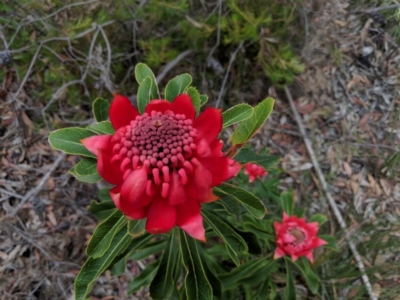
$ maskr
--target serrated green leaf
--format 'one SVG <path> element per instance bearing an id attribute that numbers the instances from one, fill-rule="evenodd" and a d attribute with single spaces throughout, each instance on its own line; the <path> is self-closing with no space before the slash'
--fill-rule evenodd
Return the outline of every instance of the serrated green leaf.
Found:
<path id="1" fill-rule="evenodd" d="M 93 283 L 107 268 L 111 264 L 114 259 L 126 245 L 130 243 L 131 238 L 127 232 L 126 228 L 124 228 L 118 232 L 112 241 L 111 245 L 102 257 L 96 258 L 89 257 L 84 264 L 78 274 L 75 280 L 74 286 L 75 290 L 75 300 L 85 300 L 87 295 L 90 291 Z"/>
<path id="2" fill-rule="evenodd" d="M 293 275 L 291 270 L 287 259 L 285 259 L 286 273 L 286 286 L 284 290 L 284 299 L 287 300 L 296 300 L 296 293 Z"/>
<path id="3" fill-rule="evenodd" d="M 114 202 L 111 200 L 104 201 L 99 203 L 97 201 L 93 200 L 91 202 L 88 210 L 100 220 L 104 220 L 105 219 L 115 211 L 116 209 Z"/>
<path id="4" fill-rule="evenodd" d="M 142 220 L 129 220 L 128 223 L 128 232 L 132 237 L 136 237 L 141 235 L 145 233 L 146 232 L 145 230 L 146 220 L 144 219 L 140 219 Z"/>
<path id="5" fill-rule="evenodd" d="M 213 299 L 212 288 L 206 276 L 199 254 L 197 246 L 196 241 L 180 229 L 180 242 L 182 257 L 182 261 L 185 268 L 187 272 L 184 283 L 185 291 L 187 298 L 188 299 L 205 300 L 209 300 Z"/>
<path id="6" fill-rule="evenodd" d="M 319 225 L 319 227 L 324 224 L 327 221 L 327 217 L 325 215 L 321 214 L 314 214 L 314 216 L 313 214 L 309 220 L 309 222 L 317 222 Z"/>
<path id="7" fill-rule="evenodd" d="M 138 110 L 140 114 L 144 113 L 146 107 L 152 98 L 152 81 L 150 77 L 147 77 L 140 83 L 137 95 L 137 100 Z"/>
<path id="8" fill-rule="evenodd" d="M 293 215 L 294 205 L 294 201 L 293 196 L 291 192 L 282 192 L 280 195 L 281 200 L 282 204 L 283 211 L 287 213 L 289 216 Z"/>
<path id="9" fill-rule="evenodd" d="M 68 154 L 79 155 L 96 158 L 96 156 L 87 150 L 80 141 L 85 138 L 95 135 L 95 133 L 86 129 L 75 127 L 67 128 L 61 129 L 51 132 L 48 139 L 51 147 L 57 150 L 60 150 Z"/>
<path id="10" fill-rule="evenodd" d="M 335 251 L 339 251 L 339 248 L 336 241 L 335 237 L 328 235 L 319 235 L 319 239 L 320 238 L 327 242 L 329 244 L 324 245 L 324 247 L 330 248 L 334 250 Z"/>
<path id="11" fill-rule="evenodd" d="M 211 212 L 205 209 L 202 212 L 204 219 L 212 228 L 217 235 L 223 240 L 232 259 L 236 265 L 241 265 L 237 253 L 245 253 L 248 251 L 248 247 L 246 243 L 241 236 L 234 231 L 227 223 Z"/>
<path id="12" fill-rule="evenodd" d="M 223 184 L 219 186 L 214 188 L 214 191 L 217 196 L 228 196 L 240 202 L 254 217 L 258 218 L 262 218 L 265 214 L 266 209 L 260 200 L 260 199 L 251 193 L 241 188 L 227 183 L 223 183 Z"/>
<path id="13" fill-rule="evenodd" d="M 203 94 L 201 95 L 200 96 L 200 107 L 204 105 L 208 102 L 208 96 L 204 94 Z"/>
<path id="14" fill-rule="evenodd" d="M 274 166 L 280 161 L 280 157 L 279 156 L 267 155 L 260 155 L 255 153 L 254 150 L 249 147 L 242 147 L 234 157 L 235 161 L 236 161 L 241 164 L 251 163 L 255 163 L 261 166 L 265 169 L 268 169 Z"/>
<path id="15" fill-rule="evenodd" d="M 107 251 L 111 244 L 112 239 L 120 228 L 125 224 L 127 219 L 123 216 L 122 211 L 117 210 L 112 214 L 105 220 L 100 223 L 96 228 L 90 240 L 86 249 L 86 254 L 91 257 L 96 258 L 101 257 Z"/>
<path id="16" fill-rule="evenodd" d="M 99 175 L 97 171 L 94 173 L 83 175 L 79 174 L 76 170 L 76 166 L 73 166 L 68 172 L 72 175 L 79 181 L 89 183 L 95 183 L 101 180 L 102 179 L 100 175 Z"/>
<path id="17" fill-rule="evenodd" d="M 162 256 L 160 262 L 156 275 L 154 279 L 150 285 L 150 296 L 154 299 L 169 299 L 171 295 L 176 284 L 176 281 L 180 278 L 174 278 L 175 266 L 179 258 L 178 244 L 177 239 L 177 230 L 175 229 L 171 232 Z"/>
<path id="18" fill-rule="evenodd" d="M 224 195 L 220 196 L 220 198 L 216 203 L 224 207 L 225 209 L 230 215 L 234 216 L 236 220 L 240 220 L 241 218 L 241 207 L 239 202 L 231 197 Z"/>
<path id="19" fill-rule="evenodd" d="M 273 108 L 274 103 L 274 99 L 269 97 L 264 100 L 253 108 L 253 114 L 247 119 L 241 122 L 231 136 L 230 140 L 233 145 L 241 144 L 245 144 L 257 131 L 264 123 L 267 119 L 271 113 Z"/>
<path id="20" fill-rule="evenodd" d="M 108 100 L 102 98 L 99 98 L 95 99 L 92 105 L 93 114 L 95 119 L 97 122 L 101 122 L 107 120 L 109 111 L 110 104 Z"/>
<path id="21" fill-rule="evenodd" d="M 131 294 L 137 291 L 143 286 L 148 286 L 152 281 L 157 271 L 157 267 L 159 262 L 160 261 L 156 260 L 145 267 L 137 277 L 133 278 L 129 285 L 128 290 L 128 294 Z"/>
<path id="22" fill-rule="evenodd" d="M 193 105 L 197 113 L 199 113 L 200 109 L 200 96 L 198 90 L 194 87 L 189 87 L 187 90 L 188 95 L 189 95 L 192 100 Z"/>
<path id="23" fill-rule="evenodd" d="M 242 103 L 244 104 L 239 104 L 235 106 L 234 106 L 227 110 L 223 112 L 222 117 L 223 115 L 223 126 L 221 127 L 225 128 L 229 126 L 247 119 L 253 114 L 253 109 L 250 105 L 246 104 Z"/>
<path id="24" fill-rule="evenodd" d="M 107 134 L 111 135 L 115 133 L 115 131 L 110 121 L 103 121 L 98 123 L 92 124 L 86 127 L 86 129 L 87 129 L 94 132 L 98 134 Z"/>
<path id="25" fill-rule="evenodd" d="M 165 90 L 165 99 L 166 99 L 171 102 L 173 101 L 175 97 L 185 92 L 185 91 L 190 85 L 192 81 L 192 77 L 189 74 L 185 73 L 186 74 L 182 74 L 175 77 L 167 83 Z"/>
<path id="26" fill-rule="evenodd" d="M 310 268 L 310 264 L 309 261 L 303 258 L 299 258 L 296 262 L 293 263 L 301 272 L 308 286 L 313 294 L 315 294 L 318 292 L 320 279 L 319 278 L 314 271 Z"/>
<path id="27" fill-rule="evenodd" d="M 151 81 L 151 99 L 158 99 L 160 98 L 155 76 L 151 69 L 145 64 L 143 63 L 138 63 L 135 67 L 135 77 L 140 86 L 144 80 L 148 77 L 150 77 Z"/>

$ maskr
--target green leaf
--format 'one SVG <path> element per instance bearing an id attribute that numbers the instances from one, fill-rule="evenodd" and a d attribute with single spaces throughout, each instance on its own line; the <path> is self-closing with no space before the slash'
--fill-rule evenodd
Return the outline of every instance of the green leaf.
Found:
<path id="1" fill-rule="evenodd" d="M 103 188 L 101 189 L 100 189 L 98 193 L 98 198 L 99 196 L 100 201 L 110 201 L 112 200 L 110 194 L 109 195 L 110 188 Z"/>
<path id="2" fill-rule="evenodd" d="M 170 234 L 169 238 L 166 245 L 164 252 L 161 258 L 159 266 L 155 277 L 150 286 L 150 296 L 154 299 L 169 299 L 172 293 L 175 286 L 176 282 L 179 278 L 174 278 L 175 266 L 179 258 L 178 244 L 177 239 L 177 231 L 175 228 Z"/>
<path id="3" fill-rule="evenodd" d="M 95 183 L 101 180 L 102 179 L 100 175 L 98 174 L 97 169 L 94 173 L 83 175 L 79 174 L 76 170 L 76 166 L 73 166 L 68 172 L 74 176 L 78 181 L 89 183 Z"/>
<path id="4" fill-rule="evenodd" d="M 112 239 L 120 228 L 125 224 L 127 219 L 123 216 L 122 211 L 117 210 L 112 214 L 105 220 L 100 223 L 95 230 L 90 240 L 86 249 L 86 254 L 91 257 L 96 258 L 101 257 L 107 251 L 111 244 Z"/>
<path id="5" fill-rule="evenodd" d="M 234 216 L 236 220 L 240 220 L 241 216 L 241 208 L 240 203 L 236 200 L 229 196 L 224 195 L 220 197 L 220 198 L 216 203 L 224 207 L 224 208 L 230 215 Z"/>
<path id="6" fill-rule="evenodd" d="M 273 108 L 274 103 L 274 99 L 269 97 L 264 100 L 253 108 L 253 113 L 251 117 L 241 122 L 231 136 L 230 140 L 233 145 L 242 144 L 246 143 L 257 131 L 264 123 L 267 119 L 271 113 Z"/>
<path id="7" fill-rule="evenodd" d="M 89 257 L 79 272 L 75 280 L 75 300 L 85 300 L 87 295 L 90 291 L 92 287 L 93 282 L 102 274 L 113 261 L 116 256 L 130 243 L 131 239 L 130 235 L 127 232 L 126 228 L 124 228 L 118 232 L 112 241 L 111 245 L 102 257 L 96 258 Z"/>
<path id="8" fill-rule="evenodd" d="M 223 240 L 232 259 L 236 265 L 240 265 L 240 262 L 237 253 L 244 253 L 248 251 L 248 247 L 246 243 L 241 236 L 234 231 L 226 222 L 219 218 L 208 210 L 204 209 L 202 212 L 204 219 L 212 228 L 217 235 Z"/>
<path id="9" fill-rule="evenodd" d="M 97 170 L 97 161 L 96 159 L 88 158 L 82 158 L 75 166 L 75 172 L 80 175 L 88 175 L 98 173 Z"/>
<path id="10" fill-rule="evenodd" d="M 249 147 L 242 147 L 238 152 L 234 157 L 234 158 L 238 163 L 242 164 L 251 163 L 255 163 L 261 166 L 265 169 L 268 169 L 274 166 L 280 161 L 280 157 L 279 156 L 267 155 L 259 155 L 254 152 L 254 150 Z"/>
<path id="11" fill-rule="evenodd" d="M 55 150 L 60 150 L 68 154 L 79 155 L 96 158 L 96 156 L 87 150 L 80 141 L 85 138 L 95 135 L 92 131 L 77 127 L 66 128 L 57 130 L 50 133 L 49 138 L 49 142 L 52 148 L 57 149 Z"/>
<path id="12" fill-rule="evenodd" d="M 261 260 L 259 259 L 255 259 L 257 260 L 251 260 L 237 267 L 232 269 L 229 273 L 219 274 L 218 277 L 221 281 L 222 283 L 222 287 L 225 289 L 229 289 L 236 288 L 237 286 L 238 281 L 242 279 L 243 278 L 245 274 L 250 274 L 254 267 L 258 265 L 259 264 Z"/>
<path id="13" fill-rule="evenodd" d="M 260 200 L 260 199 L 251 193 L 241 188 L 227 183 L 223 183 L 223 184 L 219 186 L 214 188 L 214 191 L 217 196 L 228 196 L 236 200 L 242 204 L 254 217 L 261 219 L 265 214 L 266 209 Z"/>
<path id="14" fill-rule="evenodd" d="M 137 247 L 137 249 L 130 255 L 130 259 L 135 260 L 135 261 L 143 259 L 151 255 L 157 254 L 158 253 L 165 249 L 166 241 L 158 241 L 150 243 L 140 246 L 142 247 Z"/>
<path id="15" fill-rule="evenodd" d="M 258 264 L 254 266 L 254 268 L 250 270 L 247 274 L 243 274 L 243 278 L 238 279 L 238 283 L 241 283 L 251 285 L 255 285 L 259 283 L 269 277 L 272 272 L 274 272 L 279 269 L 279 265 L 277 260 L 273 260 L 269 261 L 265 258 L 261 258 Z"/>
<path id="16" fill-rule="evenodd" d="M 259 241 L 257 235 L 252 232 L 248 231 L 243 231 L 236 229 L 238 228 L 233 228 L 243 239 L 246 243 L 248 247 L 248 251 L 249 253 L 254 255 L 258 255 L 262 254 L 262 249 Z"/>
<path id="17" fill-rule="evenodd" d="M 296 300 L 296 292 L 295 288 L 294 279 L 287 259 L 285 259 L 286 273 L 286 286 L 284 290 L 284 299 L 287 300 Z"/>
<path id="18" fill-rule="evenodd" d="M 328 235 L 319 235 L 319 239 L 320 238 L 326 241 L 329 244 L 324 245 L 324 247 L 327 247 L 333 249 L 335 251 L 339 251 L 339 248 L 336 241 L 335 237 Z"/>
<path id="19" fill-rule="evenodd" d="M 203 94 L 201 95 L 200 96 L 200 107 L 204 105 L 208 102 L 208 96 L 204 94 Z"/>
<path id="20" fill-rule="evenodd" d="M 114 202 L 112 200 L 108 201 L 104 201 L 99 203 L 97 201 L 93 200 L 91 202 L 88 210 L 100 220 L 104 220 L 116 210 Z"/>
<path id="21" fill-rule="evenodd" d="M 189 95 L 192 100 L 193 106 L 194 106 L 197 113 L 199 113 L 200 109 L 200 96 L 198 90 L 194 87 L 189 87 L 187 90 L 188 95 Z"/>
<path id="22" fill-rule="evenodd" d="M 222 117 L 223 115 L 223 126 L 221 127 L 225 128 L 229 126 L 247 119 L 253 114 L 253 109 L 250 105 L 242 103 L 232 107 L 229 109 L 223 112 Z"/>
<path id="23" fill-rule="evenodd" d="M 205 300 L 209 300 L 213 299 L 213 295 L 212 288 L 210 284 L 207 279 L 199 254 L 197 246 L 196 241 L 180 229 L 180 242 L 182 257 L 182 261 L 185 268 L 187 272 L 184 283 L 185 290 L 187 298 L 188 299 Z"/>
<path id="24" fill-rule="evenodd" d="M 129 220 L 128 223 L 128 232 L 132 237 L 136 237 L 141 235 L 145 233 L 146 232 L 145 229 L 146 220 L 144 219 L 140 219 L 142 220 Z"/>
<path id="25" fill-rule="evenodd" d="M 325 215 L 319 214 L 314 214 L 309 220 L 309 222 L 317 222 L 319 225 L 319 227 L 324 224 L 327 220 L 327 217 Z"/>
<path id="26" fill-rule="evenodd" d="M 97 122 L 101 122 L 107 120 L 109 111 L 110 104 L 108 100 L 102 98 L 98 98 L 96 99 L 95 99 L 92 105 L 92 109 L 93 111 L 94 117 Z"/>
<path id="27" fill-rule="evenodd" d="M 138 110 L 140 114 L 144 114 L 145 108 L 148 104 L 152 98 L 151 92 L 152 85 L 152 81 L 150 77 L 146 77 L 141 83 L 138 90 L 137 96 L 137 100 Z"/>
<path id="28" fill-rule="evenodd" d="M 297 260 L 297 261 L 293 263 L 301 272 L 308 286 L 313 294 L 317 294 L 318 292 L 320 279 L 319 278 L 314 271 L 310 268 L 310 264 L 308 260 L 307 260 L 303 258 Z"/>
<path id="29" fill-rule="evenodd" d="M 131 294 L 138 291 L 142 286 L 146 286 L 150 284 L 156 274 L 159 261 L 157 260 L 149 264 L 141 271 L 140 275 L 134 278 L 130 283 L 128 289 L 128 294 Z"/>
<path id="30" fill-rule="evenodd" d="M 158 89 L 155 76 L 151 69 L 145 64 L 143 63 L 138 63 L 135 67 L 135 77 L 140 86 L 144 80 L 148 77 L 150 77 L 151 81 L 151 99 L 158 99 L 160 98 Z"/>
<path id="31" fill-rule="evenodd" d="M 281 200 L 282 204 L 283 211 L 287 213 L 289 216 L 293 215 L 294 205 L 294 201 L 293 196 L 291 192 L 282 192 L 280 195 Z"/>
<path id="32" fill-rule="evenodd" d="M 97 134 L 107 134 L 111 135 L 115 133 L 115 131 L 110 121 L 103 121 L 98 123 L 92 124 L 85 128 L 96 133 Z"/>
<path id="33" fill-rule="evenodd" d="M 166 86 L 165 91 L 165 99 L 166 99 L 171 102 L 173 101 L 175 97 L 183 93 L 190 85 L 192 81 L 192 77 L 188 74 L 187 73 L 176 76 L 171 80 L 170 80 Z"/>

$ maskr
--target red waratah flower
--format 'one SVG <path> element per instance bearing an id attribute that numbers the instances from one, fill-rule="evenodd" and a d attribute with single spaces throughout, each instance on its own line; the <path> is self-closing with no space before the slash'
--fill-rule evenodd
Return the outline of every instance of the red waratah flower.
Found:
<path id="1" fill-rule="evenodd" d="M 274 225 L 276 233 L 276 239 L 277 249 L 275 250 L 274 259 L 276 259 L 285 255 L 290 255 L 295 262 L 300 256 L 305 256 L 313 263 L 313 255 L 312 250 L 320 246 L 327 244 L 327 242 L 317 237 L 316 235 L 319 229 L 317 222 L 306 223 L 305 218 L 299 218 L 295 215 L 290 217 L 284 212 L 282 223 L 274 222 Z"/>
<path id="2" fill-rule="evenodd" d="M 196 113 L 190 97 L 181 93 L 172 103 L 165 100 L 151 100 L 142 116 L 125 96 L 115 95 L 110 107 L 109 114 L 110 120 L 116 132 L 112 135 L 100 135 L 87 138 L 81 141 L 86 148 L 97 156 L 97 169 L 102 178 L 116 186 L 110 190 L 110 194 L 117 208 L 123 212 L 129 219 L 146 219 L 146 230 L 151 233 L 164 233 L 169 231 L 176 225 L 195 238 L 205 241 L 205 233 L 199 204 L 214 201 L 218 199 L 212 192 L 212 188 L 233 177 L 239 172 L 240 166 L 233 160 L 225 156 L 221 150 L 223 145 L 217 137 L 222 128 L 222 115 L 220 109 L 208 108 L 196 118 Z"/>
<path id="3" fill-rule="evenodd" d="M 249 176 L 249 182 L 253 182 L 256 178 L 265 176 L 268 174 L 263 167 L 260 166 L 254 163 L 248 163 L 246 164 L 245 165 L 245 169 L 244 173 Z"/>

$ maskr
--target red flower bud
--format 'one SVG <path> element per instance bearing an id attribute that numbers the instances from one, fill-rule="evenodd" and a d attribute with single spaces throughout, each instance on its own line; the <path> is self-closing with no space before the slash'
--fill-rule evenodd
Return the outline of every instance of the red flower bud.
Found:
<path id="1" fill-rule="evenodd" d="M 313 255 L 312 250 L 320 246 L 327 244 L 327 242 L 317 237 L 316 235 L 319 229 L 317 222 L 306 223 L 305 218 L 299 218 L 295 215 L 290 217 L 284 212 L 282 223 L 274 222 L 275 232 L 276 230 L 276 241 L 277 247 L 274 256 L 274 260 L 285 255 L 290 255 L 295 262 L 299 257 L 304 256 L 308 258 L 313 263 Z"/>
<path id="2" fill-rule="evenodd" d="M 249 182 L 253 182 L 256 178 L 265 176 L 268 174 L 263 167 L 260 166 L 254 163 L 248 163 L 245 165 L 245 169 L 244 173 L 249 176 Z"/>

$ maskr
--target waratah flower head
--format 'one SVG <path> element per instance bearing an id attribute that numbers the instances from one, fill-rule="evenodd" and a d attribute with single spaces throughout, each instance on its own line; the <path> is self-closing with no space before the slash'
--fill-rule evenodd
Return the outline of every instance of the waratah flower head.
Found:
<path id="1" fill-rule="evenodd" d="M 190 97 L 181 93 L 172 103 L 165 100 L 151 100 L 142 116 L 125 96 L 115 95 L 110 107 L 109 116 L 116 133 L 112 135 L 100 135 L 87 138 L 81 141 L 86 148 L 98 157 L 97 168 L 102 178 L 116 186 L 110 190 L 110 194 L 117 208 L 131 219 L 146 219 L 146 230 L 151 233 L 166 233 L 176 225 L 197 239 L 205 240 L 205 236 L 202 217 L 200 211 L 200 204 L 218 200 L 211 189 L 236 175 L 240 168 L 235 161 L 225 156 L 222 151 L 222 141 L 216 138 L 222 128 L 222 115 L 220 109 L 208 108 L 196 118 L 196 113 Z"/>
<path id="2" fill-rule="evenodd" d="M 296 216 L 289 216 L 284 212 L 282 223 L 274 222 L 275 232 L 276 230 L 276 241 L 277 247 L 275 251 L 274 258 L 276 259 L 285 255 L 290 255 L 295 262 L 299 257 L 304 256 L 313 262 L 313 249 L 326 244 L 327 242 L 317 237 L 317 233 L 319 229 L 317 222 L 306 223 L 305 218 L 299 218 Z"/>
<path id="3" fill-rule="evenodd" d="M 253 182 L 256 178 L 265 176 L 268 174 L 263 167 L 262 167 L 257 164 L 253 163 L 247 163 L 246 165 L 245 163 L 245 168 L 244 173 L 249 176 L 249 182 Z"/>

